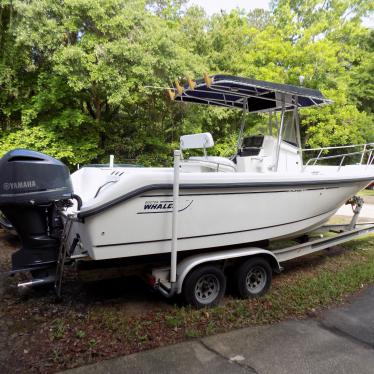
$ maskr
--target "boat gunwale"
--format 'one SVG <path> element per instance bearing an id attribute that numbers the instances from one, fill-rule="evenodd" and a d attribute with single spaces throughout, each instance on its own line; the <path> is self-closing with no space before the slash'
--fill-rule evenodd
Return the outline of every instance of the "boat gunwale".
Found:
<path id="1" fill-rule="evenodd" d="M 324 186 L 338 185 L 338 186 L 355 183 L 365 182 L 369 182 L 373 180 L 373 176 L 371 176 L 357 178 L 341 179 L 308 180 L 276 181 L 245 182 L 231 183 L 184 183 L 180 184 L 180 190 L 188 190 L 192 189 L 199 190 L 209 189 L 258 188 L 278 187 L 289 188 L 289 191 L 298 191 L 303 190 L 303 187 L 321 185 L 321 189 L 324 189 Z M 77 218 L 84 221 L 85 218 L 101 213 L 106 210 L 137 196 L 149 191 L 160 190 L 173 190 L 173 183 L 162 183 L 160 184 L 151 184 L 143 186 L 102 204 L 96 207 L 83 210 L 77 212 Z"/>

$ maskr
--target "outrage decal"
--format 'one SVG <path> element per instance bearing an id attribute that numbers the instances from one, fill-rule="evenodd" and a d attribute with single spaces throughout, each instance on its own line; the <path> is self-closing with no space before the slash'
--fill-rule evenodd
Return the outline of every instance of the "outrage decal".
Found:
<path id="1" fill-rule="evenodd" d="M 169 213 L 173 211 L 173 201 L 171 200 L 150 200 L 145 202 L 141 211 L 137 212 L 137 214 L 141 214 L 164 213 Z M 185 201 L 180 200 L 179 203 L 179 207 L 178 211 L 180 212 L 185 210 L 190 207 L 193 202 L 193 200 L 183 200 Z"/>

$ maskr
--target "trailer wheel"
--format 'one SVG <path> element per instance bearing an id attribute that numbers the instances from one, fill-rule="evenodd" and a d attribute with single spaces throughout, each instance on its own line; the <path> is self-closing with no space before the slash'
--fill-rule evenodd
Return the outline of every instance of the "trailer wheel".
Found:
<path id="1" fill-rule="evenodd" d="M 258 258 L 251 258 L 241 265 L 239 267 L 234 279 L 236 287 L 236 291 L 241 298 L 247 298 L 260 296 L 266 293 L 270 287 L 272 278 L 272 269 L 268 261 L 262 258 L 256 257 Z"/>
<path id="2" fill-rule="evenodd" d="M 197 308 L 210 307 L 218 304 L 224 295 L 226 287 L 226 278 L 223 272 L 219 267 L 211 265 L 206 265 L 192 270 L 187 276 L 183 285 L 183 292 L 184 300 L 189 304 Z"/>

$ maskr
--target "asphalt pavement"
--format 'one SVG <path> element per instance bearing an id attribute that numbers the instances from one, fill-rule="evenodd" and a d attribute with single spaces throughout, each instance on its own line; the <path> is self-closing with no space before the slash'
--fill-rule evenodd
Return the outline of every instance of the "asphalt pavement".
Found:
<path id="1" fill-rule="evenodd" d="M 362 208 L 362 209 L 360 213 L 360 218 L 370 218 L 374 220 L 374 205 L 372 204 L 365 204 Z M 352 216 L 352 209 L 350 205 L 342 205 L 336 213 L 336 215 L 345 216 Z"/>
<path id="2" fill-rule="evenodd" d="M 360 218 L 369 219 L 373 219 L 374 221 L 374 196 L 365 196 L 363 197 L 364 201 L 364 204 L 361 210 L 360 214 Z M 345 216 L 349 216 L 351 217 L 353 213 L 352 210 L 351 205 L 342 205 L 336 213 L 336 215 Z"/>
<path id="3" fill-rule="evenodd" d="M 318 374 L 346 374 L 374 374 L 374 285 L 353 298 L 348 304 L 325 311 L 319 317 L 302 320 L 290 320 L 272 325 L 247 328 L 196 340 L 105 361 L 65 372 L 65 374 L 84 374 L 113 373 L 150 374 L 207 373 L 234 374 L 239 373 L 276 374 Z"/>

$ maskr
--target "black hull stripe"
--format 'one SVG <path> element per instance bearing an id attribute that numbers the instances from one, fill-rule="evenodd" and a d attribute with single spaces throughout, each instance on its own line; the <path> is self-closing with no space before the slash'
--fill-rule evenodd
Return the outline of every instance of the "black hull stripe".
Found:
<path id="1" fill-rule="evenodd" d="M 305 221 L 311 219 L 331 213 L 335 212 L 335 209 L 330 211 L 303 219 L 275 225 L 268 226 L 243 230 L 234 231 L 221 233 L 194 236 L 186 237 L 181 237 L 177 240 L 182 240 L 199 238 L 217 236 L 236 234 L 241 233 L 259 230 L 274 228 Z M 139 244 L 155 243 L 160 242 L 164 242 L 171 241 L 171 239 L 158 239 L 160 240 L 141 241 L 137 242 L 117 243 L 101 245 L 94 246 L 98 248 L 117 246 L 121 246 Z"/>
<path id="2" fill-rule="evenodd" d="M 337 186 L 332 187 L 312 188 L 299 189 L 295 189 L 289 190 L 291 189 L 275 190 L 254 191 L 240 192 L 236 192 L 214 193 L 204 193 L 192 194 L 194 193 L 188 194 L 179 194 L 179 196 L 210 196 L 215 195 L 213 196 L 230 195 L 255 194 L 279 193 L 295 192 L 310 191 L 320 191 L 332 189 L 336 189 L 340 188 Z M 158 197 L 173 197 L 172 193 L 167 195 L 165 194 L 158 194 L 156 195 L 142 195 L 138 196 L 141 198 Z"/>
<path id="3" fill-rule="evenodd" d="M 279 193 L 299 192 L 306 191 L 321 191 L 333 189 L 337 189 L 340 187 L 328 187 L 324 188 L 313 188 L 293 190 L 281 190 L 273 191 L 275 190 L 267 191 L 259 191 L 251 192 L 253 191 L 245 192 L 239 192 L 217 193 L 209 193 L 187 194 L 179 194 L 179 196 L 195 197 L 198 196 L 213 196 L 236 195 L 241 195 L 245 194 L 246 195 L 256 194 Z M 164 211 L 154 211 L 138 212 L 135 214 L 155 214 L 172 213 L 172 210 L 166 210 Z M 154 197 L 162 198 L 172 196 L 174 195 L 140 195 L 139 198 L 156 198 Z M 185 211 L 192 203 L 192 202 L 187 206 L 177 212 Z M 172 200 L 170 201 L 160 201 L 160 203 L 167 202 L 173 202 Z"/>
<path id="4" fill-rule="evenodd" d="M 193 190 L 216 189 L 230 189 L 253 188 L 258 189 L 262 188 L 281 187 L 285 189 L 298 190 L 311 186 L 322 185 L 321 187 L 334 185 L 339 188 L 342 185 L 363 182 L 369 182 L 373 180 L 373 178 L 357 178 L 358 179 L 326 180 L 322 180 L 283 182 L 263 182 L 259 183 L 254 182 L 248 183 L 229 183 L 199 184 L 180 184 L 180 190 L 187 190 L 191 189 Z M 134 197 L 145 193 L 146 192 L 154 190 L 173 190 L 173 184 L 167 184 L 154 184 L 142 187 L 137 189 L 95 208 L 82 211 L 78 213 L 78 218 L 82 219 L 102 212 Z"/>

